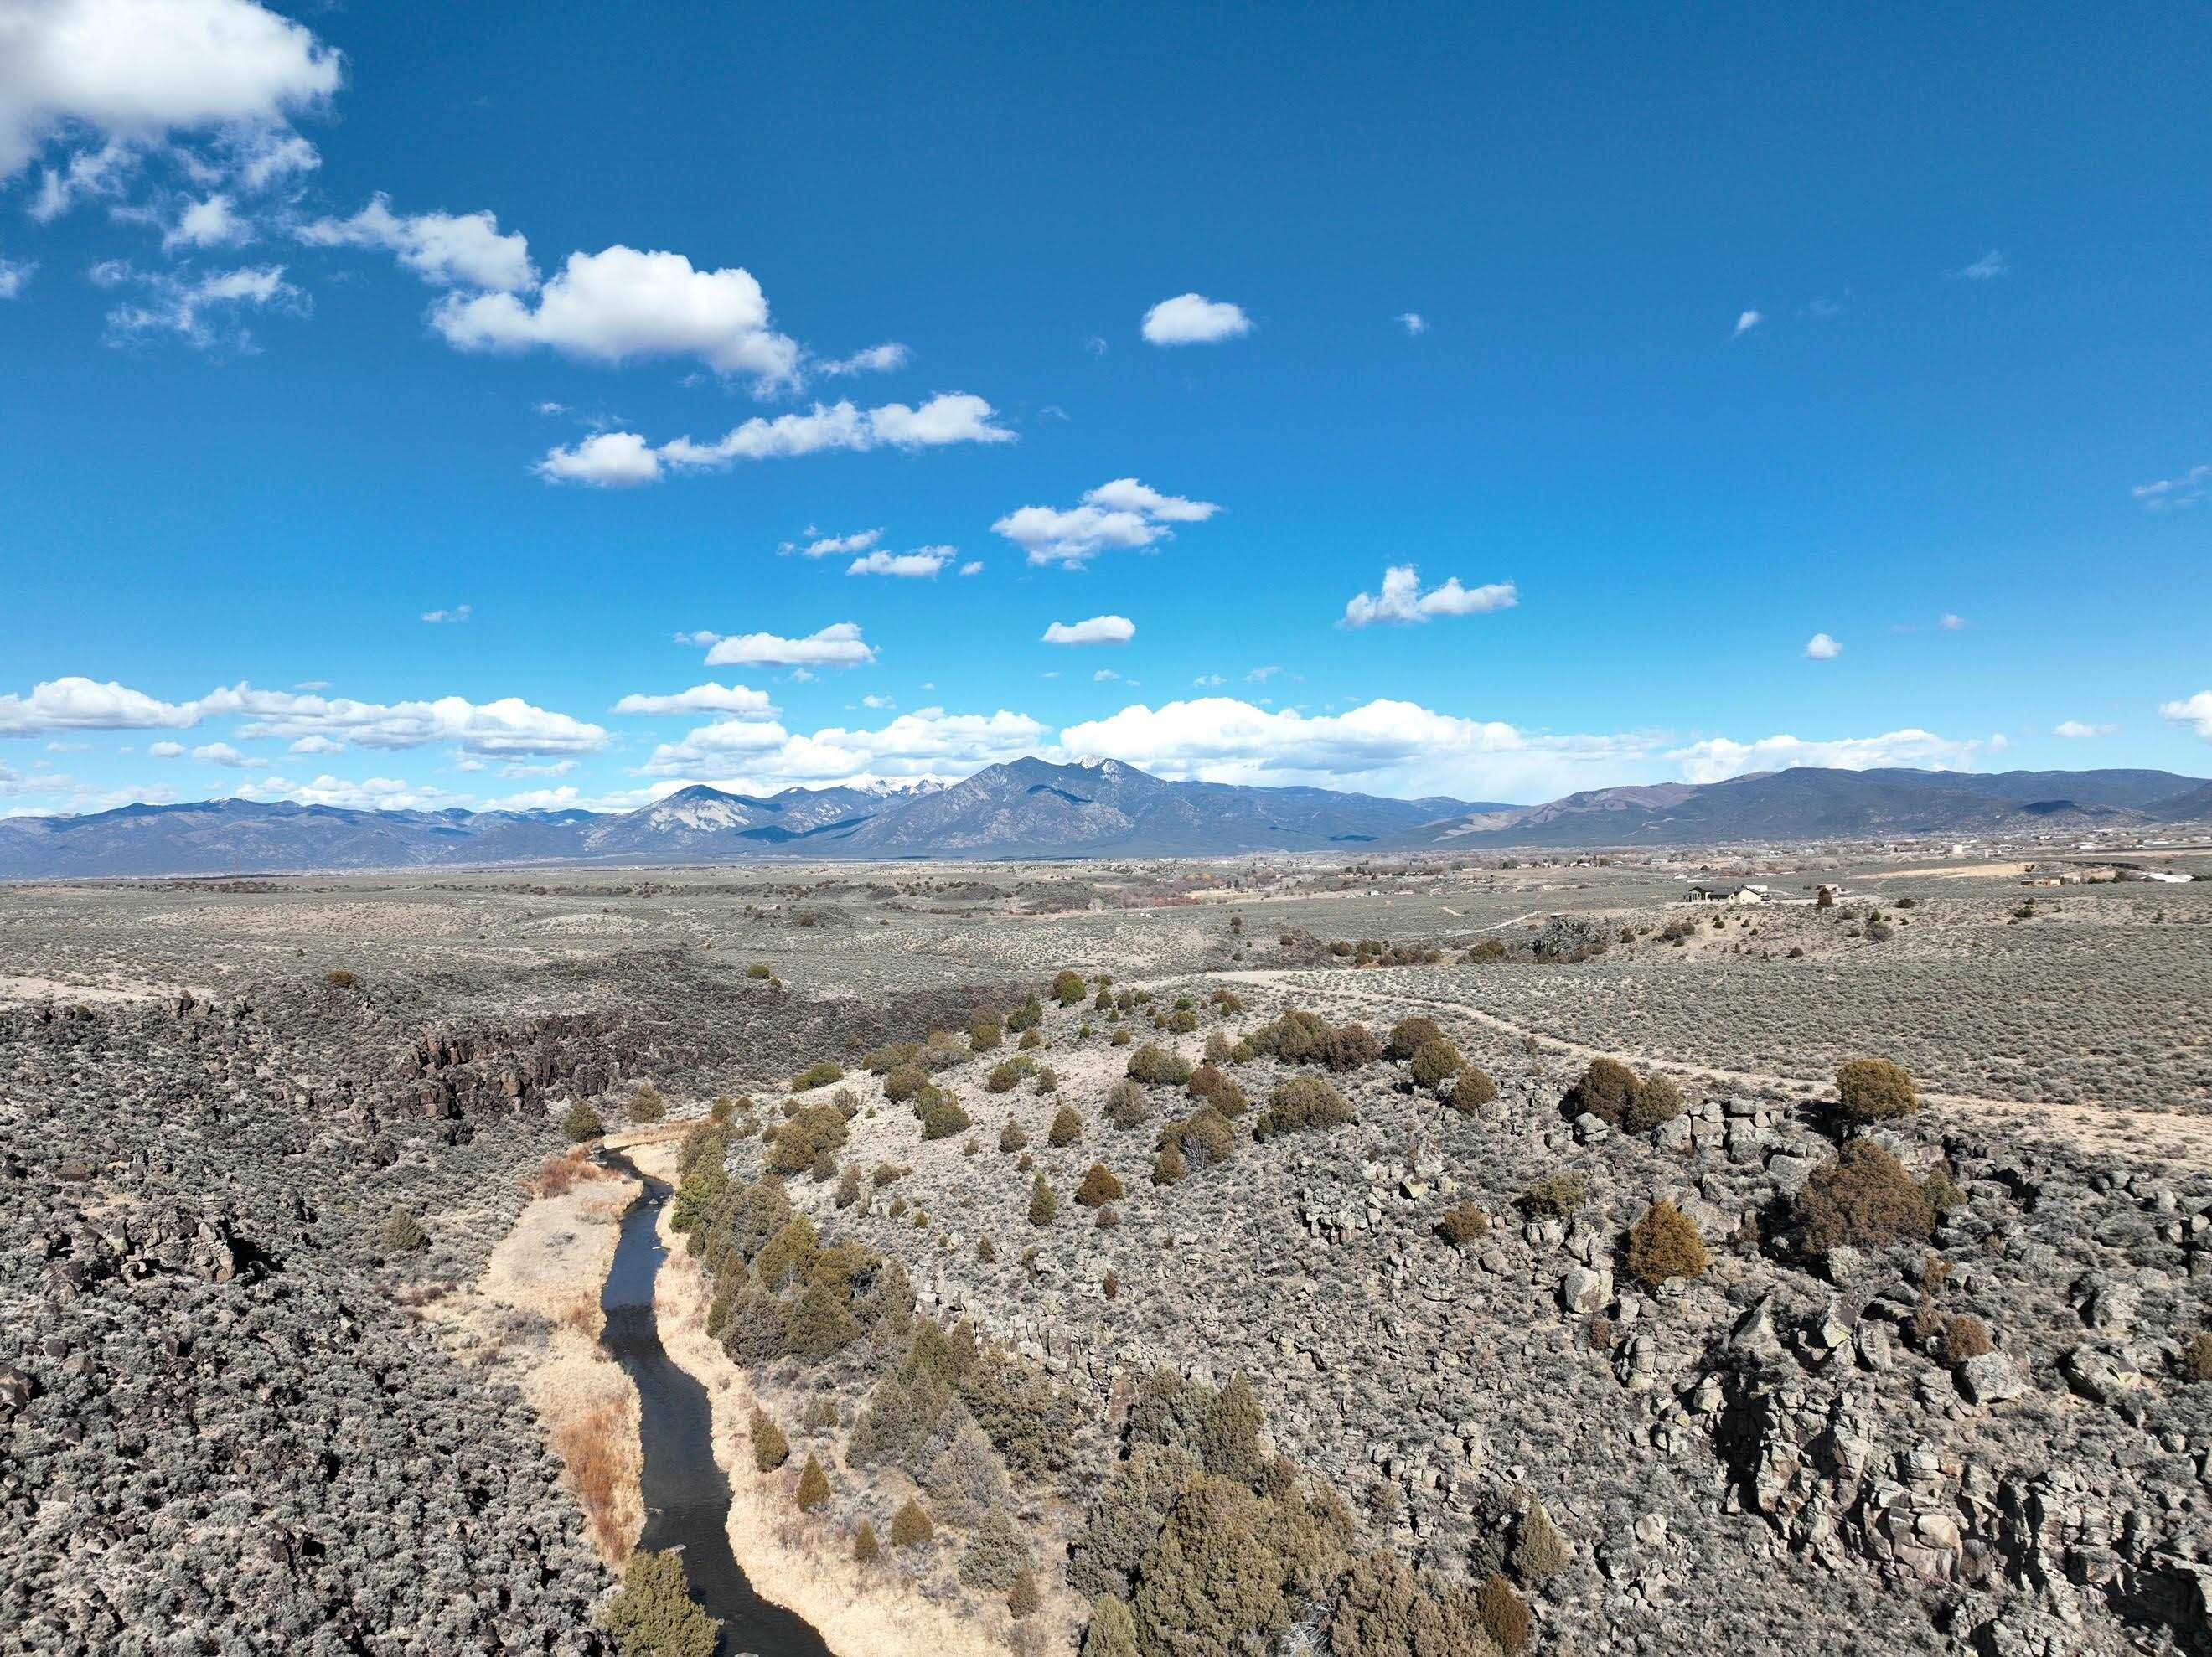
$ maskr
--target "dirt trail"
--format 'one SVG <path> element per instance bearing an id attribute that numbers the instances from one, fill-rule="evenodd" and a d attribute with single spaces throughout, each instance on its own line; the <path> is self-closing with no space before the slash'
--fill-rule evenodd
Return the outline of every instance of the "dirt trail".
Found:
<path id="1" fill-rule="evenodd" d="M 2212 1158 L 2212 1115 L 2108 1108 L 2043 1102 L 2028 1102 L 1923 1090 L 1918 1097 L 1936 1112 L 1969 1115 L 2020 1134 L 2112 1153 L 2131 1161 L 2168 1159 L 2193 1162 Z M 1459 1000 L 1406 993 L 1389 993 L 1316 980 L 1317 974 L 1301 969 L 1249 969 L 1214 974 L 1228 981 L 1297 989 L 1300 992 L 1362 1007 L 1419 1007 L 1468 1020 L 1512 1039 L 1530 1041 L 1548 1052 L 1584 1061 L 1601 1056 L 1632 1059 L 1688 1077 L 1755 1090 L 1771 1090 L 1802 1099 L 1827 1091 L 1824 1084 L 1783 1076 L 1727 1069 L 1645 1050 L 1627 1053 L 1598 1048 L 1541 1033 Z"/>

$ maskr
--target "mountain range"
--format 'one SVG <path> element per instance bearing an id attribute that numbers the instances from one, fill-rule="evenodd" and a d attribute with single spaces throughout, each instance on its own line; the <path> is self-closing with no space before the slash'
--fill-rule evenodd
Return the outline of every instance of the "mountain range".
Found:
<path id="1" fill-rule="evenodd" d="M 2212 820 L 2212 781 L 2146 769 L 1979 774 L 1922 770 L 1794 768 L 1709 783 L 1632 786 L 1581 792 L 1534 806 L 1435 797 L 1407 800 L 1298 786 L 1264 787 L 1164 780 L 1115 759 L 1057 764 L 1030 758 L 991 766 L 958 782 L 790 789 L 763 798 L 692 786 L 635 810 L 381 810 L 231 799 L 179 804 L 135 804 L 87 816 L 0 819 L 0 879 L 135 877 L 526 864 L 696 862 L 779 854 L 880 859 L 1149 858 L 1264 853 L 1634 847 L 1922 835 L 1977 835 L 2036 829 L 2069 834 Z"/>

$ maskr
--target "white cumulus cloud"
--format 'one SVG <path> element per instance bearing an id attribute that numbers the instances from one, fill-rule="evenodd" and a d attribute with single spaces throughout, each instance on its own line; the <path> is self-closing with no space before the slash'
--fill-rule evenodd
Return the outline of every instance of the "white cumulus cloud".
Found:
<path id="1" fill-rule="evenodd" d="M 88 131 L 112 143 L 142 147 L 165 142 L 173 135 L 228 129 L 272 131 L 330 98 L 341 81 L 341 58 L 304 27 L 252 0 L 8 0 L 0 6 L 0 180 L 24 167 L 47 143 Z"/>
<path id="2" fill-rule="evenodd" d="M 2167 701 L 2160 705 L 2160 713 L 2166 720 L 2191 725 L 2197 736 L 2212 741 L 2212 690 L 2203 690 L 2185 699 Z M 4 713 L 0 713 L 0 730 L 5 730 Z"/>
<path id="3" fill-rule="evenodd" d="M 1407 312 L 1399 315 L 1395 319 L 1409 337 L 1417 337 L 1429 331 L 1430 324 L 1419 313 Z"/>
<path id="4" fill-rule="evenodd" d="M 751 418 L 713 442 L 702 444 L 684 436 L 653 448 L 639 434 L 625 432 L 602 433 L 572 448 L 550 450 L 534 468 L 549 481 L 630 484 L 658 481 L 665 466 L 672 470 L 722 470 L 739 460 L 784 458 L 835 450 L 866 452 L 888 446 L 908 452 L 960 443 L 998 443 L 1015 440 L 1016 433 L 994 423 L 995 412 L 985 399 L 963 392 L 938 396 L 917 408 L 895 403 L 865 410 L 847 401 L 827 406 L 817 404 L 810 413 Z"/>
<path id="5" fill-rule="evenodd" d="M 645 769 L 651 774 L 714 780 L 738 779 L 766 789 L 800 783 L 849 782 L 877 778 L 915 778 L 969 771 L 1036 751 L 1047 744 L 1049 730 L 1031 718 L 1001 709 L 992 714 L 953 714 L 939 707 L 899 715 L 878 730 L 827 727 L 808 735 L 789 735 L 773 745 L 757 745 L 738 731 L 713 725 L 655 750 Z"/>
<path id="6" fill-rule="evenodd" d="M 1420 589 L 1417 567 L 1409 564 L 1388 567 L 1378 596 L 1362 591 L 1347 602 L 1341 625 L 1356 629 L 1376 624 L 1405 624 L 1424 622 L 1435 617 L 1487 614 L 1518 605 L 1516 584 L 1510 581 L 1466 588 L 1455 576 L 1425 592 Z"/>
<path id="7" fill-rule="evenodd" d="M 877 527 L 843 536 L 820 537 L 804 543 L 785 543 L 778 549 L 781 553 L 794 552 L 809 559 L 861 553 L 874 548 L 879 541 L 884 531 Z"/>
<path id="8" fill-rule="evenodd" d="M 1824 661 L 1835 659 L 1843 653 L 1844 646 L 1826 632 L 1818 632 L 1808 640 L 1803 649 L 1803 656 L 1808 659 Z"/>
<path id="9" fill-rule="evenodd" d="M 1669 750 L 1662 756 L 1679 764 L 1684 780 L 1694 783 L 1717 782 L 1750 772 L 1808 767 L 1857 770 L 1893 767 L 1966 768 L 1987 744 L 1977 739 L 1950 740 L 1920 728 L 1907 728 L 1874 737 L 1810 741 L 1784 733 L 1746 744 L 1717 737 Z"/>
<path id="10" fill-rule="evenodd" d="M 903 554 L 895 554 L 879 549 L 856 558 L 848 566 L 847 574 L 856 576 L 880 575 L 902 579 L 933 579 L 941 572 L 957 551 L 948 547 L 927 547 Z"/>
<path id="11" fill-rule="evenodd" d="M 768 395 L 797 383 L 801 354 L 797 343 L 769 327 L 768 302 L 757 281 L 743 267 L 699 270 L 681 252 L 637 250 L 617 243 L 596 254 L 574 252 L 537 294 L 534 307 L 507 291 L 449 295 L 432 311 L 432 325 L 457 349 L 514 353 L 542 346 L 576 359 L 612 365 L 647 357 L 694 357 L 723 374 L 749 378 L 758 394 Z"/>
<path id="12" fill-rule="evenodd" d="M 538 275 L 529 257 L 526 240 L 520 233 L 501 233 L 489 210 L 457 215 L 439 210 L 409 215 L 394 215 L 387 197 L 379 192 L 357 213 L 349 219 L 322 218 L 298 227 L 299 239 L 313 246 L 377 248 L 392 252 L 404 266 L 432 285 L 511 292 L 534 288 Z"/>
<path id="13" fill-rule="evenodd" d="M 871 373 L 890 373 L 906 367 L 911 360 L 911 352 L 904 344 L 887 343 L 860 350 L 846 358 L 818 361 L 815 366 L 821 373 L 837 376 Z"/>
<path id="14" fill-rule="evenodd" d="M 2053 728 L 2053 734 L 2059 737 L 2070 740 L 2081 740 L 2101 737 L 2113 734 L 2118 727 L 2112 724 L 2099 724 L 2074 719 L 2068 719 L 2061 722 Z"/>
<path id="15" fill-rule="evenodd" d="M 790 639 L 763 631 L 729 638 L 708 634 L 690 635 L 708 644 L 706 665 L 765 665 L 852 667 L 872 663 L 876 658 L 875 649 L 866 643 L 860 625 L 847 622 L 829 625 L 805 637 Z"/>
<path id="16" fill-rule="evenodd" d="M 1215 503 L 1162 494 L 1133 478 L 1121 478 L 1087 491 L 1077 507 L 1064 509 L 1028 505 L 1004 516 L 992 525 L 992 530 L 1023 549 L 1030 565 L 1079 568 L 1103 550 L 1143 549 L 1173 536 L 1171 525 L 1205 522 L 1221 510 Z"/>
<path id="17" fill-rule="evenodd" d="M 759 719 L 773 718 L 778 711 L 767 693 L 744 686 L 709 683 L 697 685 L 678 693 L 665 695 L 630 694 L 619 700 L 611 710 L 614 714 L 640 716 L 694 713 L 714 713 Z"/>
<path id="18" fill-rule="evenodd" d="M 1218 342 L 1249 334 L 1254 325 L 1241 307 L 1233 303 L 1212 300 L 1193 291 L 1158 302 L 1146 312 L 1139 329 L 1144 339 L 1157 346 L 1175 346 Z"/>
<path id="19" fill-rule="evenodd" d="M 1102 644 L 1125 644 L 1133 638 L 1136 630 L 1133 622 L 1122 616 L 1109 614 L 1098 616 L 1071 624 L 1055 621 L 1048 625 L 1042 636 L 1042 642 L 1060 646 L 1079 646 Z"/>

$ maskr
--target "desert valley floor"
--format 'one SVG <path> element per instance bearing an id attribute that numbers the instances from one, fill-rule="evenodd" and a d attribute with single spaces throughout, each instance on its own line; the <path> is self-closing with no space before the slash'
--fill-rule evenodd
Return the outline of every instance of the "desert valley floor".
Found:
<path id="1" fill-rule="evenodd" d="M 1765 1651 L 2094 1653 L 2212 1651 L 2212 881 L 2026 887 L 2012 862 L 1798 859 L 1732 870 L 1787 901 L 1690 904 L 1679 871 L 1499 858 L 1042 865 L 842 864 L 315 876 L 0 886 L 0 1650 L 141 1653 L 712 1650 L 651 1565 L 672 1445 L 617 1344 L 617 1256 L 659 1262 L 643 1290 L 669 1385 L 704 1402 L 693 1460 L 750 1588 L 792 1613 L 726 1629 L 724 1650 L 1137 1654 Z"/>

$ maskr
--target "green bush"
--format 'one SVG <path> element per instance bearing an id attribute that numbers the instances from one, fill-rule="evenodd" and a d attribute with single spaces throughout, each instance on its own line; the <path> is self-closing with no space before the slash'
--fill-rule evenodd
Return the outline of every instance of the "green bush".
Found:
<path id="1" fill-rule="evenodd" d="M 794 1094 L 810 1091 L 837 1083 L 843 1079 L 844 1071 L 833 1062 L 823 1061 L 809 1067 L 793 1078 L 789 1090 Z"/>
<path id="2" fill-rule="evenodd" d="M 854 1534 L 853 1547 L 853 1557 L 856 1563 L 865 1566 L 874 1563 L 880 1555 L 881 1548 L 872 1520 L 863 1520 Z"/>
<path id="3" fill-rule="evenodd" d="M 1559 1575 L 1571 1564 L 1573 1554 L 1540 1502 L 1532 1502 L 1517 1527 L 1510 1563 L 1522 1581 L 1540 1586 Z"/>
<path id="4" fill-rule="evenodd" d="M 901 1063 L 893 1066 L 884 1076 L 884 1090 L 885 1098 L 891 1102 L 903 1102 L 921 1093 L 930 1085 L 929 1072 L 920 1065 L 913 1063 Z"/>
<path id="5" fill-rule="evenodd" d="M 1179 1182 L 1187 1176 L 1188 1169 L 1178 1146 L 1172 1142 L 1161 1147 L 1155 1159 L 1152 1174 L 1153 1183 L 1157 1186 L 1170 1186 Z"/>
<path id="6" fill-rule="evenodd" d="M 1506 959 L 1509 952 L 1506 945 L 1503 941 L 1495 938 L 1487 938 L 1479 941 L 1467 951 L 1463 958 L 1463 964 L 1481 964 L 1496 962 Z"/>
<path id="7" fill-rule="evenodd" d="M 1477 1657 L 1490 1642 L 1483 1630 L 1477 1599 L 1462 1589 L 1426 1582 L 1389 1551 L 1379 1550 L 1356 1561 L 1340 1589 L 1328 1632 L 1330 1657 Z"/>
<path id="8" fill-rule="evenodd" d="M 940 1095 L 926 1110 L 922 1117 L 922 1138 L 927 1141 L 948 1138 L 965 1131 L 972 1126 L 971 1120 L 954 1099 L 946 1095 Z"/>
<path id="9" fill-rule="evenodd" d="M 795 1487 L 794 1503 L 801 1512 L 811 1512 L 826 1504 L 830 1499 L 831 1490 L 824 1471 L 815 1454 L 810 1454 Z"/>
<path id="10" fill-rule="evenodd" d="M 383 1223 L 377 1234 L 378 1245 L 387 1253 L 414 1253 L 427 1247 L 429 1241 L 428 1235 L 414 1214 L 404 1209 L 394 1208 Z"/>
<path id="11" fill-rule="evenodd" d="M 632 1094 L 628 1102 L 627 1114 L 630 1121 L 641 1126 L 657 1124 L 666 1119 L 667 1110 L 665 1101 L 657 1089 L 648 1083 L 641 1086 Z"/>
<path id="12" fill-rule="evenodd" d="M 785 1465 L 790 1455 L 790 1447 L 787 1437 L 763 1410 L 756 1407 L 751 1416 L 750 1434 L 754 1464 L 757 1472 L 763 1474 L 773 1472 Z"/>
<path id="13" fill-rule="evenodd" d="M 1004 1026 L 1009 1032 L 1025 1033 L 1036 1029 L 1042 1021 L 1043 1014 L 1038 998 L 1032 993 L 1015 1012 L 1006 1017 Z"/>
<path id="14" fill-rule="evenodd" d="M 1048 1132 L 1048 1144 L 1054 1148 L 1061 1148 L 1079 1143 L 1082 1137 L 1082 1120 L 1072 1107 L 1061 1106 L 1055 1114 Z"/>
<path id="15" fill-rule="evenodd" d="M 1901 1117 L 1918 1109 L 1916 1089 L 1908 1073 L 1890 1060 L 1865 1057 L 1846 1062 L 1837 1071 L 1838 1114 L 1845 1121 L 1857 1125 L 1866 1125 Z"/>
<path id="16" fill-rule="evenodd" d="M 1024 1056 L 1017 1056 L 1000 1061 L 988 1074 L 984 1083 L 987 1092 L 996 1095 L 1011 1091 L 1035 1071 L 1035 1062 Z"/>
<path id="17" fill-rule="evenodd" d="M 767 1167 L 772 1174 L 795 1174 L 810 1171 L 824 1152 L 842 1149 L 850 1136 L 846 1117 L 833 1105 L 823 1103 L 806 1107 L 770 1131 Z"/>
<path id="18" fill-rule="evenodd" d="M 1010 1118 L 1003 1126 L 999 1141 L 999 1149 L 1003 1153 L 1012 1154 L 1024 1150 L 1030 1144 L 1029 1137 L 1018 1123 Z"/>
<path id="19" fill-rule="evenodd" d="M 976 1053 L 990 1051 L 1000 1046 L 1003 1040 L 1004 1028 L 999 1015 L 992 1012 L 979 1012 L 969 1026 L 971 1050 Z"/>
<path id="20" fill-rule="evenodd" d="M 1145 1089 L 1134 1082 L 1125 1077 L 1116 1081 L 1108 1091 L 1104 1105 L 1105 1118 L 1115 1128 L 1126 1130 L 1139 1125 L 1151 1118 L 1153 1113 L 1150 1099 Z"/>
<path id="21" fill-rule="evenodd" d="M 747 967 L 745 975 L 749 980 L 765 980 L 774 977 L 773 970 L 769 963 L 756 962 Z"/>
<path id="22" fill-rule="evenodd" d="M 602 1136 L 605 1130 L 602 1120 L 586 1102 L 580 1100 L 571 1105 L 562 1121 L 562 1131 L 572 1143 L 580 1144 Z"/>
<path id="23" fill-rule="evenodd" d="M 1249 1100 L 1237 1083 L 1210 1061 L 1200 1065 L 1192 1073 L 1187 1089 L 1193 1097 L 1204 1101 L 1225 1117 L 1235 1118 L 1249 1108 Z"/>
<path id="24" fill-rule="evenodd" d="M 1064 1007 L 1072 1007 L 1083 1000 L 1088 993 L 1085 982 L 1081 975 L 1070 969 L 1064 969 L 1056 974 L 1050 986 L 1050 994 Z"/>
<path id="25" fill-rule="evenodd" d="M 604 1611 L 604 1622 L 623 1657 L 714 1657 L 719 1643 L 719 1626 L 690 1599 L 680 1557 L 673 1552 L 641 1552 L 633 1556 L 625 1569 L 622 1586 Z"/>
<path id="26" fill-rule="evenodd" d="M 2199 1331 L 2191 1337 L 2182 1349 L 2179 1366 L 2183 1379 L 2190 1384 L 2212 1382 L 2212 1332 Z"/>
<path id="27" fill-rule="evenodd" d="M 1478 1616 L 1484 1630 L 1492 1642 L 1509 1657 L 1525 1648 L 1531 1630 L 1531 1617 L 1528 1605 L 1502 1575 L 1492 1572 L 1477 1591 Z"/>
<path id="28" fill-rule="evenodd" d="M 1426 1090 L 1434 1090 L 1448 1078 L 1457 1074 L 1464 1063 L 1456 1049 L 1449 1042 L 1438 1038 L 1423 1042 L 1412 1057 L 1410 1075 L 1417 1086 Z"/>
<path id="29" fill-rule="evenodd" d="M 1084 1635 L 1079 1657 L 1139 1657 L 1135 1624 L 1128 1603 L 1111 1594 L 1100 1594 L 1094 1603 L 1091 1618 Z"/>
<path id="30" fill-rule="evenodd" d="M 1208 1166 L 1226 1161 L 1234 1151 L 1235 1134 L 1228 1121 L 1209 1106 L 1202 1105 L 1188 1116 L 1162 1129 L 1161 1147 L 1177 1149 L 1182 1160 L 1194 1166 Z"/>
<path id="31" fill-rule="evenodd" d="M 1637 1133 L 1648 1133 L 1664 1122 L 1682 1115 L 1686 1107 L 1681 1093 L 1673 1082 L 1658 1076 L 1638 1077 L 1619 1124 L 1626 1131 Z"/>
<path id="32" fill-rule="evenodd" d="M 1029 1222 L 1038 1228 L 1048 1227 L 1053 1223 L 1057 1212 L 1057 1199 L 1041 1172 L 1035 1175 L 1031 1198 L 1027 1211 Z"/>
<path id="33" fill-rule="evenodd" d="M 1279 1083 L 1271 1094 L 1267 1107 L 1254 1126 L 1255 1137 L 1264 1138 L 1295 1132 L 1323 1130 L 1355 1120 L 1352 1110 L 1334 1086 L 1316 1077 L 1294 1077 Z"/>

